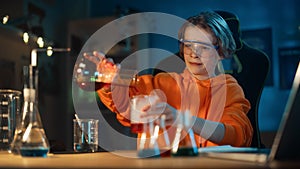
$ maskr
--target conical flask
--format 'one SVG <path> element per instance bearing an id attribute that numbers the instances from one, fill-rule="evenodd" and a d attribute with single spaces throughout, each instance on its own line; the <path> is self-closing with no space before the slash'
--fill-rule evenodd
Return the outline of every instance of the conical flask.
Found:
<path id="1" fill-rule="evenodd" d="M 160 157 L 160 151 L 158 146 L 157 139 L 159 132 L 159 127 L 158 125 L 154 125 L 154 121 L 152 118 L 148 118 L 146 123 L 143 123 L 143 132 L 141 133 L 141 137 L 139 141 L 138 148 L 138 157 L 143 158 L 155 158 Z"/>
<path id="2" fill-rule="evenodd" d="M 161 157 L 170 157 L 171 155 L 171 147 L 170 140 L 168 132 L 166 125 L 166 116 L 167 115 L 163 114 L 157 120 L 159 123 L 159 138 L 158 138 L 160 154 Z"/>
<path id="3" fill-rule="evenodd" d="M 29 69 L 25 69 L 24 75 L 25 79 L 23 92 L 24 100 L 22 111 L 22 117 L 21 122 L 17 128 L 18 131 L 15 132 L 15 137 L 13 143 L 14 151 L 21 154 L 21 156 L 27 156 L 46 157 L 49 151 L 49 144 L 43 128 L 38 108 L 37 101 L 37 95 L 36 91 L 37 85 L 36 79 L 37 80 L 35 67 L 29 66 Z"/>
<path id="4" fill-rule="evenodd" d="M 173 144 L 172 149 L 172 153 L 171 151 L 172 156 L 197 156 L 198 154 L 198 150 L 195 139 L 193 130 L 192 129 L 191 117 L 189 111 L 185 111 L 178 114 L 177 128 Z"/>

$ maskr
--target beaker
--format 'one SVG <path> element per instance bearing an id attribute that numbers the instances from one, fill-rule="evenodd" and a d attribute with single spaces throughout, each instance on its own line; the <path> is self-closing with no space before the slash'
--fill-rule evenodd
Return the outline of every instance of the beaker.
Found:
<path id="1" fill-rule="evenodd" d="M 130 102 L 131 106 L 130 118 L 131 122 L 131 126 L 130 126 L 132 134 L 133 133 L 142 133 L 143 131 L 143 127 L 148 125 L 143 125 L 146 123 L 147 119 L 141 117 L 142 109 L 145 106 L 151 103 L 149 101 L 149 96 L 147 95 L 137 95 L 132 97 Z"/>
<path id="2" fill-rule="evenodd" d="M 22 93 L 21 92 L 17 90 L 7 89 L 0 89 L 0 150 L 11 151 L 11 147 L 10 145 L 13 139 L 15 130 L 16 127 L 19 122 L 20 118 L 20 112 L 21 102 L 20 98 Z"/>
<path id="3" fill-rule="evenodd" d="M 73 148 L 75 152 L 97 152 L 98 150 L 98 124 L 99 120 L 97 119 L 82 119 L 76 118 L 78 119 L 73 119 Z"/>
<path id="4" fill-rule="evenodd" d="M 131 87 L 135 87 L 138 82 L 137 74 L 137 70 L 131 69 L 121 68 L 120 64 L 114 62 L 111 58 L 107 58 L 106 65 L 101 68 L 101 70 L 97 70 L 97 65 L 93 62 L 91 60 L 87 59 L 83 57 L 78 58 L 75 64 L 73 72 L 73 80 L 82 90 L 87 91 L 96 91 L 106 86 L 114 86 Z M 93 60 L 98 60 L 100 64 L 100 59 L 90 53 L 88 53 L 89 58 Z"/>

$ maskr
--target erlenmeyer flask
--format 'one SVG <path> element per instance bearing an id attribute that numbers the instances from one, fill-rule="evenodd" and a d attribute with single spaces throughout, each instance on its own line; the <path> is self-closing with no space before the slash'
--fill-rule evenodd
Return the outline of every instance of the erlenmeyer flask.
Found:
<path id="1" fill-rule="evenodd" d="M 154 126 L 154 121 L 152 118 L 148 118 L 146 123 L 143 123 L 144 127 L 143 126 L 143 131 L 140 138 L 138 146 L 138 157 L 143 158 L 155 158 L 160 157 L 160 151 L 158 146 L 157 139 L 159 132 L 159 126 L 157 125 Z"/>
<path id="2" fill-rule="evenodd" d="M 191 122 L 191 117 L 189 111 L 185 111 L 184 113 L 179 113 L 178 116 L 177 128 L 176 133 L 173 144 L 172 149 L 172 156 L 197 156 L 198 154 L 198 150 L 195 139 L 193 129 L 192 131 Z"/>
<path id="3" fill-rule="evenodd" d="M 163 145 L 159 145 L 160 152 L 160 156 L 163 157 L 170 157 L 171 155 L 171 147 L 170 140 L 167 129 L 166 128 L 165 119 L 166 121 L 166 115 L 162 115 L 158 120 L 159 120 L 160 133 L 163 137 L 163 143 L 160 143 Z"/>
<path id="4" fill-rule="evenodd" d="M 17 128 L 14 139 L 13 143 L 14 151 L 21 154 L 23 156 L 29 156 L 46 157 L 49 151 L 49 144 L 44 131 L 41 120 L 36 99 L 37 94 L 36 91 L 37 84 L 35 75 L 36 75 L 35 67 L 30 66 L 29 69 L 24 69 L 24 75 L 25 79 L 23 92 L 24 100 L 22 111 L 22 118 L 21 122 Z"/>

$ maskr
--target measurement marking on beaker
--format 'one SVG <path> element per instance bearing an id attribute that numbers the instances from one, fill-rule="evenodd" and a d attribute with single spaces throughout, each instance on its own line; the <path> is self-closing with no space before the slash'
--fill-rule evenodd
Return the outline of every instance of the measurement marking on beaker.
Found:
<path id="1" fill-rule="evenodd" d="M 8 101 L 2 101 L 1 103 L 0 101 L 1 105 L 5 105 L 3 106 L 8 105 Z"/>
<path id="2" fill-rule="evenodd" d="M 3 126 L 1 127 L 0 128 L 2 130 L 8 130 L 8 126 Z"/>
<path id="3" fill-rule="evenodd" d="M 1 114 L 0 116 L 3 118 L 8 118 L 10 116 L 7 114 Z"/>
<path id="4" fill-rule="evenodd" d="M 9 140 L 4 138 L 5 139 L 0 140 L 1 143 L 8 143 Z"/>

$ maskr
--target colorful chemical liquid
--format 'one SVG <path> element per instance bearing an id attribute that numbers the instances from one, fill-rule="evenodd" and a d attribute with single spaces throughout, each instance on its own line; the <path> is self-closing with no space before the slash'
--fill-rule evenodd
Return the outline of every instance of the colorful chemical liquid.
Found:
<path id="1" fill-rule="evenodd" d="M 169 149 L 160 149 L 160 156 L 163 157 L 171 157 L 171 150 Z"/>
<path id="2" fill-rule="evenodd" d="M 35 149 L 29 148 L 21 148 L 20 150 L 21 156 L 32 157 L 47 157 L 47 152 L 48 154 L 49 149 L 45 148 L 41 147 L 43 148 L 33 148 Z"/>
<path id="3" fill-rule="evenodd" d="M 143 132 L 144 124 L 142 123 L 131 123 L 131 132 L 134 133 L 142 133 Z"/>
<path id="4" fill-rule="evenodd" d="M 172 156 L 198 156 L 198 150 L 197 148 L 187 147 L 179 147 L 177 151 L 178 152 L 173 153 L 175 152 L 172 152 Z"/>
<path id="5" fill-rule="evenodd" d="M 74 150 L 77 152 L 94 152 L 98 151 L 98 145 L 96 144 L 80 143 L 76 143 L 75 145 L 74 143 Z"/>
<path id="6" fill-rule="evenodd" d="M 100 89 L 105 86 L 109 86 L 110 84 L 111 83 L 97 82 L 82 82 L 78 83 L 79 87 L 84 90 L 87 91 L 96 91 Z"/>

